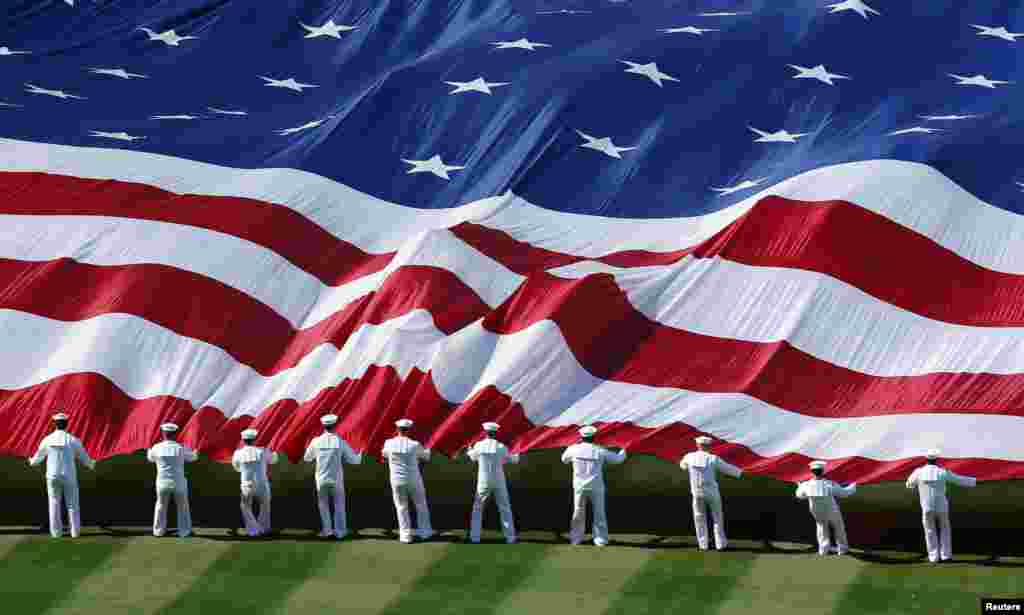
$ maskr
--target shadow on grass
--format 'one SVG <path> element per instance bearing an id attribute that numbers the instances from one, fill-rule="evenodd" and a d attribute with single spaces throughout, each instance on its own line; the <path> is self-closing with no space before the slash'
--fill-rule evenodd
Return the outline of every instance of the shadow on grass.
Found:
<path id="1" fill-rule="evenodd" d="M 88 539 L 48 538 L 21 541 L 0 560 L 0 570 L 3 570 L 3 597 L 4 611 L 11 613 L 42 613 L 54 607 L 72 593 L 83 579 L 106 564 L 126 544 L 117 542 L 93 542 Z"/>

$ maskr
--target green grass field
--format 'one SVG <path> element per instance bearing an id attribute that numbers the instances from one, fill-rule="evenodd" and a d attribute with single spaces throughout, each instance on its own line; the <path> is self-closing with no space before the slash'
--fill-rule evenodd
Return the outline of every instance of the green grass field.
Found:
<path id="1" fill-rule="evenodd" d="M 378 614 L 457 614 L 570 613 L 635 615 L 673 613 L 858 614 L 951 614 L 979 612 L 979 596 L 1024 596 L 1024 559 L 1003 559 L 991 564 L 982 557 L 959 555 L 953 564 L 934 566 L 910 554 L 855 552 L 853 556 L 820 558 L 798 544 L 771 553 L 752 543 L 735 544 L 735 551 L 703 553 L 693 548 L 693 539 L 675 538 L 653 544 L 650 536 L 617 536 L 618 543 L 603 549 L 590 546 L 571 547 L 548 534 L 524 535 L 524 542 L 509 546 L 498 541 L 477 545 L 463 544 L 460 537 L 446 535 L 425 544 L 403 545 L 377 531 L 341 542 L 312 540 L 301 534 L 288 534 L 271 541 L 232 539 L 221 530 L 202 530 L 192 539 L 109 534 L 88 528 L 78 540 L 8 532 L 0 535 L 2 613 L 8 614 L 73 613 L 84 615 L 218 613 L 285 613 L 330 612 Z"/>

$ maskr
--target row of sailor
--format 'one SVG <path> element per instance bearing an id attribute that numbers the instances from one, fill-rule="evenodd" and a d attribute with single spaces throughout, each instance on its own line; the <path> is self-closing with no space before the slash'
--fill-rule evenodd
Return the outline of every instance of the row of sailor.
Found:
<path id="1" fill-rule="evenodd" d="M 434 535 L 420 464 L 430 460 L 431 451 L 407 435 L 414 422 L 403 418 L 396 422 L 397 435 L 385 442 L 382 451 L 388 466 L 401 543 L 427 539 Z M 573 469 L 573 507 L 569 537 L 571 545 L 582 541 L 588 504 L 593 508 L 593 541 L 600 547 L 609 543 L 605 501 L 604 466 L 624 463 L 628 454 L 625 449 L 615 452 L 592 442 L 597 429 L 586 425 L 579 430 L 580 441 L 568 447 L 560 458 Z M 93 470 L 96 465 L 77 438 L 67 432 L 67 414 L 54 414 L 55 431 L 44 438 L 29 463 L 34 466 L 45 461 L 51 536 L 62 536 L 62 503 L 68 510 L 71 537 L 80 536 L 80 515 L 76 460 Z M 346 517 L 343 464 L 361 464 L 362 456 L 334 431 L 339 417 L 332 414 L 321 417 L 324 432 L 311 441 L 304 454 L 304 461 L 315 464 L 315 482 L 323 537 L 344 538 L 349 532 Z M 483 423 L 484 437 L 465 452 L 478 467 L 476 490 L 471 514 L 470 541 L 479 543 L 483 511 L 490 498 L 496 502 L 506 543 L 516 543 L 517 537 L 504 469 L 506 463 L 519 463 L 520 457 L 496 439 L 497 422 Z M 740 479 L 743 471 L 708 451 L 712 438 L 696 437 L 697 450 L 685 455 L 678 465 L 688 473 L 699 549 L 709 550 L 707 515 L 709 510 L 715 549 L 727 549 L 723 508 L 717 480 L 719 472 Z M 939 450 L 926 452 L 926 465 L 915 469 L 905 482 L 908 489 L 918 489 L 928 557 L 931 562 L 948 561 L 952 556 L 946 482 L 968 487 L 976 486 L 976 478 L 958 475 L 938 465 Z M 166 530 L 166 511 L 172 497 L 178 509 L 178 536 L 187 538 L 192 531 L 184 464 L 198 459 L 198 453 L 176 441 L 177 424 L 161 424 L 162 440 L 147 451 L 147 458 L 157 469 L 153 535 L 162 536 Z M 248 534 L 253 537 L 270 533 L 271 490 L 267 467 L 278 462 L 279 454 L 254 445 L 258 432 L 250 428 L 242 432 L 243 446 L 234 453 L 232 463 L 241 478 L 241 513 Z M 846 554 L 849 549 L 842 513 L 837 499 L 856 494 L 856 482 L 845 487 L 825 477 L 825 461 L 813 461 L 809 465 L 814 478 L 797 484 L 796 497 L 808 501 L 810 512 L 816 524 L 819 554 Z M 410 501 L 416 513 L 416 529 L 412 527 Z M 836 546 L 830 543 L 834 531 Z"/>

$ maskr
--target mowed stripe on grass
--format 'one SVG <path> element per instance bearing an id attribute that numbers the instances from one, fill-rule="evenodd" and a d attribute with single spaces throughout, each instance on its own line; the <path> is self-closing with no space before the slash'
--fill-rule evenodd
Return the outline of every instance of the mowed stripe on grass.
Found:
<path id="1" fill-rule="evenodd" d="M 130 614 L 135 615 L 159 613 L 204 575 L 208 569 L 231 545 L 225 542 L 182 540 L 170 537 L 160 538 L 144 536 L 120 539 L 121 547 L 99 566 L 80 579 L 74 588 L 50 609 L 53 613 L 76 614 L 103 613 L 107 615 Z"/>
<path id="2" fill-rule="evenodd" d="M 194 581 L 169 604 L 158 612 L 162 615 L 173 615 L 204 612 L 231 613 L 264 613 L 273 612 L 286 601 L 292 592 L 312 577 L 318 576 L 338 546 L 334 543 L 310 540 L 274 541 L 235 541 L 201 573 L 195 577 Z"/>
<path id="3" fill-rule="evenodd" d="M 495 544 L 454 545 L 424 571 L 422 575 L 406 588 L 388 605 L 380 611 L 380 615 L 407 615 L 411 613 L 427 613 L 439 615 L 489 615 L 495 612 L 504 598 L 529 581 L 533 572 L 553 550 L 548 544 L 520 543 L 515 545 Z"/>
<path id="4" fill-rule="evenodd" d="M 936 565 L 920 560 L 910 560 L 898 563 L 863 565 L 856 576 L 845 588 L 832 612 L 837 615 L 891 615 L 911 613 L 929 614 L 936 613 L 978 613 L 980 597 L 1020 597 L 1024 592 L 1024 577 L 1019 568 L 1000 568 L 978 564 L 985 558 L 969 557 L 954 557 L 953 563 Z"/>
<path id="5" fill-rule="evenodd" d="M 103 537 L 86 536 L 76 539 L 65 538 L 55 539 L 45 536 L 28 536 L 17 542 L 0 558 L 0 568 L 3 572 L 3 609 L 5 613 L 26 614 L 36 614 L 46 612 L 74 592 L 82 581 L 104 566 L 114 555 L 126 546 L 127 542 L 111 541 Z"/>
<path id="6" fill-rule="evenodd" d="M 511 615 L 522 613 L 650 614 L 673 613 L 858 614 L 976 612 L 980 595 L 1011 596 L 1024 594 L 1024 577 L 1017 568 L 984 566 L 971 562 L 935 567 L 908 557 L 885 564 L 857 557 L 820 557 L 805 553 L 764 553 L 755 548 L 724 553 L 703 553 L 689 547 L 625 545 L 602 548 L 538 542 L 470 545 L 440 541 L 411 545 L 376 538 L 323 542 L 288 535 L 274 541 L 227 540 L 213 533 L 188 540 L 92 535 L 76 540 L 31 536 L 0 536 L 0 561 L 3 565 L 4 613 L 69 613 L 85 615 L 132 613 L 283 613 L 332 612 L 394 615 L 412 613 Z"/>
<path id="7" fill-rule="evenodd" d="M 318 575 L 310 577 L 292 591 L 274 612 L 285 613 L 310 612 L 334 612 L 376 614 L 386 609 L 411 588 L 436 562 L 445 558 L 454 545 L 436 542 L 410 545 L 401 544 L 395 540 L 366 539 L 340 543 L 323 565 Z"/>
<path id="8" fill-rule="evenodd" d="M 655 554 L 652 549 L 634 548 L 596 547 L 585 544 L 580 546 L 560 545 L 551 547 L 546 551 L 546 555 L 512 591 L 505 594 L 492 612 L 496 615 L 514 615 L 524 613 L 603 613 L 615 601 L 632 575 L 643 569 Z"/>

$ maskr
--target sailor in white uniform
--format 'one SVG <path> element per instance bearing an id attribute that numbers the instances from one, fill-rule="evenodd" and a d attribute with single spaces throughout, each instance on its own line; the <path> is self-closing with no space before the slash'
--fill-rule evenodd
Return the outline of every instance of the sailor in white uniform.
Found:
<path id="1" fill-rule="evenodd" d="M 937 464 L 939 451 L 933 448 L 926 453 L 926 465 L 914 470 L 908 478 L 906 484 L 908 489 L 918 488 L 926 544 L 929 561 L 933 563 L 951 560 L 952 556 L 951 541 L 951 528 L 949 518 L 949 504 L 946 495 L 946 483 L 950 482 L 965 487 L 974 487 L 977 483 L 976 478 L 958 475 L 947 469 L 941 467 Z"/>
<path id="2" fill-rule="evenodd" d="M 323 433 L 312 440 L 305 451 L 304 461 L 316 464 L 315 477 L 319 511 L 322 527 L 320 537 L 334 536 L 339 539 L 344 538 L 348 533 L 343 464 L 360 464 L 362 460 L 362 453 L 356 453 L 344 439 L 334 433 L 338 418 L 335 414 L 329 414 L 322 417 Z M 333 530 L 331 510 L 333 504 Z"/>
<path id="3" fill-rule="evenodd" d="M 722 505 L 717 478 L 719 472 L 738 478 L 742 475 L 742 470 L 726 462 L 716 455 L 706 452 L 713 439 L 705 435 L 695 438 L 698 450 L 685 455 L 680 462 L 680 467 L 689 474 L 693 508 L 693 514 L 699 548 L 708 551 L 709 545 L 706 510 L 711 510 L 715 548 L 720 551 L 727 548 L 727 542 Z"/>
<path id="4" fill-rule="evenodd" d="M 471 514 L 470 541 L 474 543 L 480 542 L 483 511 L 489 499 L 493 496 L 499 513 L 502 529 L 507 543 L 512 544 L 516 542 L 516 531 L 503 467 L 507 463 L 518 463 L 521 456 L 509 452 L 506 446 L 494 437 L 500 425 L 493 422 L 487 422 L 482 425 L 486 437 L 474 444 L 467 453 L 469 459 L 478 464 L 476 492 Z"/>
<path id="5" fill-rule="evenodd" d="M 249 536 L 254 537 L 269 534 L 271 530 L 271 489 L 268 472 L 268 465 L 275 464 L 279 461 L 279 454 L 254 445 L 259 432 L 254 429 L 246 429 L 240 433 L 244 445 L 233 453 L 232 465 L 240 475 L 241 500 L 240 505 L 244 525 Z M 258 506 L 259 514 L 258 519 L 253 512 L 254 503 Z"/>
<path id="6" fill-rule="evenodd" d="M 855 482 L 845 488 L 832 480 L 823 479 L 826 461 L 813 461 L 809 464 L 814 478 L 800 483 L 796 491 L 796 498 L 808 500 L 810 512 L 816 523 L 819 548 L 819 555 L 826 555 L 832 552 L 842 555 L 848 554 L 849 548 L 843 517 L 836 497 L 846 497 L 855 493 L 857 486 Z M 834 529 L 837 546 L 832 549 L 829 528 Z"/>
<path id="7" fill-rule="evenodd" d="M 580 428 L 581 442 L 569 446 L 563 453 L 561 459 L 564 464 L 573 464 L 573 510 L 568 541 L 575 546 L 582 541 L 585 530 L 587 502 L 589 501 L 593 509 L 593 540 L 595 545 L 604 546 L 608 544 L 609 536 L 605 504 L 604 465 L 609 464 L 621 464 L 626 460 L 627 454 L 626 448 L 614 453 L 592 442 L 593 437 L 597 430 L 591 425 Z"/>
<path id="8" fill-rule="evenodd" d="M 394 502 L 399 528 L 399 538 L 402 543 L 413 543 L 413 533 L 409 508 L 409 500 L 416 507 L 417 535 L 422 540 L 429 539 L 434 533 L 431 523 L 425 489 L 419 464 L 429 460 L 431 451 L 425 448 L 417 441 L 406 436 L 414 423 L 408 419 L 397 420 L 398 435 L 386 441 L 383 447 L 383 455 L 388 464 Z"/>
<path id="9" fill-rule="evenodd" d="M 156 501 L 154 515 L 153 536 L 163 536 L 166 530 L 167 510 L 170 498 L 174 498 L 177 508 L 177 516 L 178 536 L 183 538 L 192 535 L 192 522 L 189 505 L 188 484 L 184 470 L 185 463 L 194 462 L 198 457 L 197 452 L 175 441 L 178 425 L 172 423 L 164 423 L 160 427 L 164 440 L 156 444 L 147 451 L 147 460 L 155 464 L 157 469 L 156 484 Z"/>
<path id="10" fill-rule="evenodd" d="M 35 454 L 27 461 L 32 467 L 47 461 L 46 480 L 48 498 L 50 533 L 53 538 L 63 536 L 62 501 L 68 512 L 71 538 L 79 537 L 81 525 L 76 460 L 94 471 L 96 462 L 90 458 L 79 439 L 66 431 L 68 416 L 62 413 L 52 415 L 56 430 L 42 439 Z"/>

